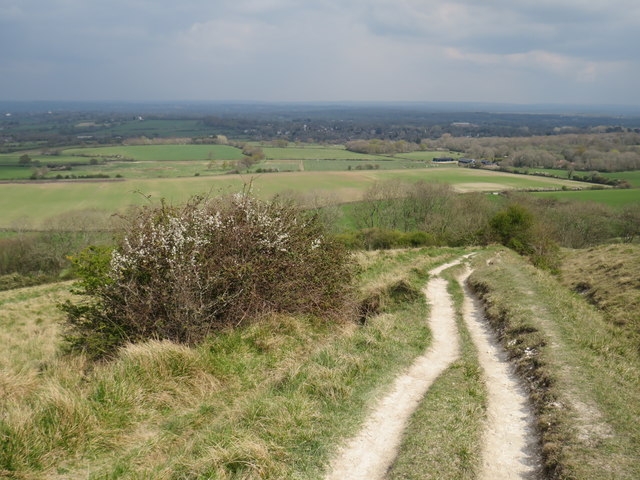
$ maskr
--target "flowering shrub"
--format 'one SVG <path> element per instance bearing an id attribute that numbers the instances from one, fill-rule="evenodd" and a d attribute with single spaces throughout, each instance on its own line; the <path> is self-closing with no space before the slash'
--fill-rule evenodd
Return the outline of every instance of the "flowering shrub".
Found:
<path id="1" fill-rule="evenodd" d="M 79 304 L 66 303 L 62 307 L 67 315 L 67 339 L 73 349 L 80 349 L 95 355 L 107 354 L 123 342 L 158 338 L 190 343 L 196 342 L 222 327 L 235 326 L 268 312 L 306 313 L 339 316 L 349 313 L 352 271 L 347 251 L 326 236 L 324 226 L 317 216 L 302 211 L 293 205 L 279 200 L 263 202 L 246 195 L 236 195 L 208 203 L 197 197 L 181 207 L 163 205 L 139 209 L 125 219 L 125 229 L 112 252 L 95 249 L 78 257 L 75 262 L 81 278 L 77 289 L 87 300 Z"/>

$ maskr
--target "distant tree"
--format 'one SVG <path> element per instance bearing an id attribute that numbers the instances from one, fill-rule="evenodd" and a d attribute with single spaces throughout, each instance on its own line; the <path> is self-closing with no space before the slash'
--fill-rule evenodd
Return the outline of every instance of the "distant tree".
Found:
<path id="1" fill-rule="evenodd" d="M 534 223 L 534 216 L 527 208 L 518 204 L 512 204 L 507 209 L 497 213 L 490 221 L 490 227 L 503 245 L 513 249 L 521 254 L 526 255 L 531 253 L 532 230 Z"/>
<path id="2" fill-rule="evenodd" d="M 49 170 L 46 166 L 44 166 L 40 168 L 34 168 L 30 177 L 31 180 L 36 180 L 43 179 L 48 174 Z"/>
<path id="3" fill-rule="evenodd" d="M 557 271 L 559 264 L 559 250 L 558 245 L 554 238 L 554 232 L 552 226 L 542 221 L 531 211 L 526 207 L 517 203 L 513 203 L 504 210 L 497 213 L 489 222 L 491 230 L 498 238 L 502 244 L 514 250 L 522 255 L 528 256 L 534 265 L 553 271 Z"/>
<path id="4" fill-rule="evenodd" d="M 637 237 L 640 236 L 640 204 L 630 204 L 625 207 L 620 214 L 619 217 L 621 225 L 621 235 L 625 242 L 630 243 Z"/>
<path id="5" fill-rule="evenodd" d="M 23 155 L 19 157 L 19 162 L 17 162 L 21 165 L 28 165 L 32 163 L 32 160 L 30 156 L 26 154 L 23 154 Z"/>

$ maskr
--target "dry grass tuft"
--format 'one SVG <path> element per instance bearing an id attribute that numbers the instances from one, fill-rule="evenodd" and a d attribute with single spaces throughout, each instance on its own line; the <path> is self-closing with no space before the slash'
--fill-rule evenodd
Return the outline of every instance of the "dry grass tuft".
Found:
<path id="1" fill-rule="evenodd" d="M 626 329 L 640 340 L 640 245 L 634 244 L 615 244 L 595 247 L 579 250 L 564 250 L 561 271 L 562 282 L 603 311 L 607 319 L 613 323 Z"/>

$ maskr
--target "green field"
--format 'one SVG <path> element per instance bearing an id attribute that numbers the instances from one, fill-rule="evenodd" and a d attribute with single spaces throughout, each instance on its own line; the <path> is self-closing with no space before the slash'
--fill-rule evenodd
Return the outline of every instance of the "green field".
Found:
<path id="1" fill-rule="evenodd" d="M 537 192 L 532 194 L 541 197 L 551 197 L 566 200 L 591 201 L 606 204 L 615 207 L 622 207 L 629 204 L 640 203 L 640 189 L 616 189 L 594 190 L 568 191 L 546 192 Z"/>
<path id="2" fill-rule="evenodd" d="M 311 159 L 303 160 L 305 171 L 341 171 L 350 169 L 355 170 L 361 169 L 367 165 L 374 165 L 379 167 L 375 169 L 385 170 L 425 168 L 425 163 L 398 159 L 392 159 L 384 157 L 380 158 L 368 161 L 358 160 L 315 160 Z"/>
<path id="3" fill-rule="evenodd" d="M 277 173 L 258 175 L 227 175 L 156 179 L 129 179 L 121 181 L 83 182 L 32 182 L 25 184 L 0 184 L 0 211 L 4 212 L 0 220 L 0 228 L 14 228 L 18 224 L 36 227 L 44 220 L 73 210 L 98 209 L 111 213 L 124 210 L 128 205 L 148 202 L 141 194 L 149 195 L 156 200 L 164 198 L 171 202 L 182 202 L 194 194 L 209 193 L 213 195 L 241 190 L 245 182 L 253 181 L 255 194 L 267 197 L 285 191 L 294 191 L 307 194 L 312 193 L 330 196 L 333 200 L 343 202 L 360 200 L 363 191 L 377 181 L 392 179 L 415 182 L 420 180 L 450 183 L 459 191 L 498 191 L 510 189 L 545 188 L 578 187 L 584 184 L 562 180 L 508 174 L 489 171 L 454 167 L 407 170 Z"/>
<path id="4" fill-rule="evenodd" d="M 323 146 L 307 146 L 303 147 L 287 147 L 283 148 L 273 147 L 262 147 L 267 159 L 300 160 L 359 160 L 389 160 L 388 156 L 370 155 L 352 152 L 338 146 L 325 147 Z"/>
<path id="5" fill-rule="evenodd" d="M 220 168 L 220 162 L 215 162 L 211 167 L 208 161 L 163 161 L 159 162 L 110 162 L 103 165 L 91 166 L 74 167 L 71 172 L 59 172 L 62 174 L 72 173 L 78 176 L 95 174 L 99 173 L 108 175 L 113 178 L 118 175 L 125 178 L 132 179 L 173 178 L 182 177 L 219 175 L 224 172 Z M 55 177 L 57 172 L 53 171 L 48 174 L 48 178 Z"/>
<path id="6" fill-rule="evenodd" d="M 634 171 L 612 172 L 599 172 L 600 175 L 607 178 L 625 180 L 629 182 L 634 187 L 640 187 L 640 170 Z M 562 169 L 554 169 L 536 168 L 526 169 L 523 169 L 530 173 L 537 172 L 556 176 L 562 178 L 568 178 L 569 171 Z M 574 171 L 574 175 L 583 176 L 593 172 Z"/>
<path id="7" fill-rule="evenodd" d="M 244 157 L 240 149 L 223 145 L 137 145 L 101 147 L 68 148 L 55 155 L 42 155 L 37 149 L 28 153 L 34 164 L 19 167 L 20 154 L 0 154 L 0 180 L 26 180 L 39 168 L 46 179 L 72 179 L 76 177 L 93 177 L 100 175 L 138 179 L 168 178 L 217 175 L 235 169 L 233 162 Z M 358 170 L 373 166 L 372 170 L 394 170 L 417 169 L 434 166 L 428 162 L 435 156 L 450 155 L 458 158 L 461 154 L 430 151 L 393 155 L 370 155 L 351 152 L 340 146 L 324 146 L 312 144 L 299 145 L 283 148 L 261 146 L 266 156 L 265 160 L 253 166 L 250 170 L 265 169 L 276 169 L 280 171 L 311 171 L 318 172 Z M 71 170 L 59 170 L 52 166 L 71 166 Z M 44 166 L 49 166 L 49 171 L 42 172 Z"/>
<path id="8" fill-rule="evenodd" d="M 420 161 L 430 161 L 434 158 L 439 157 L 450 157 L 455 159 L 462 157 L 462 153 L 453 152 L 431 151 L 415 151 L 417 152 L 403 153 L 393 155 L 397 158 L 401 158 Z"/>
<path id="9" fill-rule="evenodd" d="M 119 156 L 123 158 L 130 158 L 136 161 L 183 161 L 206 160 L 237 160 L 242 158 L 242 152 L 238 149 L 234 147 L 222 145 L 142 145 L 138 146 L 126 146 L 70 149 L 62 151 L 63 155 L 77 155 L 111 157 Z"/>
<path id="10" fill-rule="evenodd" d="M 19 166 L 19 154 L 10 154 L 0 155 L 0 180 L 21 180 L 28 179 L 36 169 L 49 165 L 70 165 L 72 170 L 57 170 L 51 167 L 44 177 L 52 180 L 58 176 L 89 176 L 99 174 L 104 174 L 114 177 L 118 175 L 129 178 L 160 178 L 218 174 L 223 173 L 222 162 L 226 160 L 230 163 L 243 157 L 240 149 L 222 145 L 146 145 L 142 146 L 127 146 L 65 149 L 61 155 L 45 155 L 28 153 L 34 164 L 26 166 Z M 91 164 L 92 160 L 99 163 Z"/>
<path id="11" fill-rule="evenodd" d="M 32 174 L 35 168 L 37 168 L 48 165 L 74 165 L 88 164 L 91 159 L 84 157 L 79 157 L 67 155 L 45 155 L 30 153 L 28 154 L 34 164 L 22 166 L 19 163 L 20 156 L 24 153 L 14 154 L 0 154 L 0 180 L 19 180 L 28 179 Z M 52 172 L 49 176 L 53 176 L 57 173 Z M 95 170 L 90 173 L 96 173 Z M 67 171 L 66 173 L 72 173 Z"/>
<path id="12" fill-rule="evenodd" d="M 103 125 L 87 129 L 83 129 L 87 134 L 135 136 L 136 135 L 142 136 L 175 137 L 187 137 L 200 136 L 211 134 L 211 128 L 204 125 L 198 120 L 180 119 L 152 119 L 143 121 L 135 120 L 111 126 L 105 126 Z"/>
<path id="13" fill-rule="evenodd" d="M 166 178 L 215 175 L 234 169 L 232 162 L 243 157 L 240 149 L 222 145 L 138 145 L 126 146 L 79 148 L 69 148 L 62 151 L 60 155 L 43 155 L 36 151 L 28 153 L 35 165 L 18 167 L 20 154 L 0 155 L 0 180 L 24 180 L 30 177 L 36 167 L 56 165 L 71 165 L 72 169 L 63 171 L 52 169 L 44 174 L 47 179 L 80 177 L 85 176 L 108 175 L 112 178 L 118 176 L 126 178 Z M 262 147 L 267 159 L 252 167 L 252 171 L 261 168 L 276 169 L 280 171 L 336 171 L 359 170 L 368 164 L 377 166 L 376 170 L 398 170 L 422 168 L 426 166 L 424 162 L 440 154 L 439 152 L 416 152 L 402 156 L 367 155 L 348 151 L 341 146 L 324 146 L 309 144 L 284 148 Z"/>
<path id="14" fill-rule="evenodd" d="M 601 173 L 601 175 L 608 178 L 612 178 L 624 180 L 628 181 L 633 187 L 640 187 L 640 169 L 635 171 L 631 171 L 608 173 Z"/>
<path id="15" fill-rule="evenodd" d="M 29 179 L 32 173 L 32 169 L 27 167 L 11 166 L 0 166 L 0 180 L 24 180 Z"/>

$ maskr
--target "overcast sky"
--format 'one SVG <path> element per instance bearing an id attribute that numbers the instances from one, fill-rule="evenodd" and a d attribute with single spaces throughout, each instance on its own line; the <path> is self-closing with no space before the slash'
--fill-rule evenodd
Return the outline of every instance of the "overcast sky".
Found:
<path id="1" fill-rule="evenodd" d="M 136 100 L 383 101 L 465 101 L 482 102 L 640 105 L 640 0 L 126 0 L 0 0 L 0 100 Z"/>

